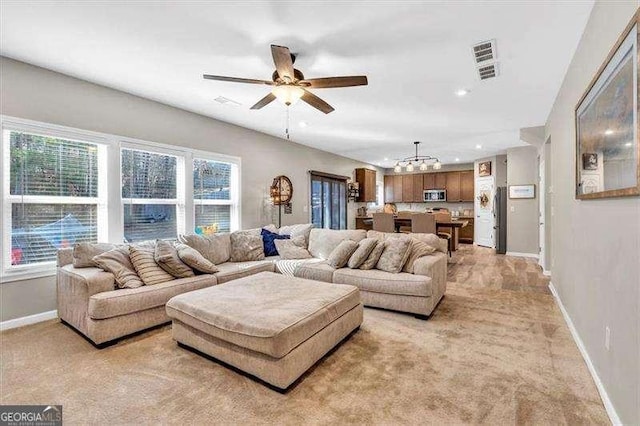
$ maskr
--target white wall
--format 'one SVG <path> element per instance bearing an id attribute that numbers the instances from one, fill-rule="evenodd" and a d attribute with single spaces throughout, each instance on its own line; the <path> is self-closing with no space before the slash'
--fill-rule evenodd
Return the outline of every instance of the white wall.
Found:
<path id="1" fill-rule="evenodd" d="M 513 253 L 520 253 L 538 255 L 539 225 L 539 214 L 538 199 L 540 195 L 538 185 L 538 148 L 531 146 L 512 148 L 507 150 L 507 186 L 515 185 L 532 184 L 536 185 L 536 199 L 513 199 L 507 198 L 507 251 Z"/>
<path id="2" fill-rule="evenodd" d="M 309 170 L 316 170 L 353 177 L 355 167 L 374 167 L 363 163 L 172 107 L 0 56 L 0 114 L 155 142 L 188 147 L 196 149 L 242 157 L 241 191 L 242 206 L 241 227 L 248 228 L 272 223 L 274 210 L 267 202 L 268 189 L 274 177 L 283 173 L 290 178 L 294 186 L 293 215 L 283 215 L 283 224 L 309 222 Z M 0 284 L 0 321 L 55 309 L 55 277 L 9 283 Z M 365 204 L 349 203 L 349 225 L 354 228 L 356 208 Z M 382 180 L 383 170 L 378 168 L 378 180 Z"/>
<path id="3" fill-rule="evenodd" d="M 626 424 L 640 424 L 640 197 L 634 197 L 579 201 L 575 199 L 575 143 L 574 108 L 638 7 L 640 3 L 636 0 L 622 2 L 600 1 L 596 3 L 547 121 L 545 140 L 551 137 L 551 165 L 553 192 L 552 239 L 553 253 L 552 280 L 621 421 Z M 611 350 L 605 350 L 605 329 L 608 325 L 611 331 Z"/>

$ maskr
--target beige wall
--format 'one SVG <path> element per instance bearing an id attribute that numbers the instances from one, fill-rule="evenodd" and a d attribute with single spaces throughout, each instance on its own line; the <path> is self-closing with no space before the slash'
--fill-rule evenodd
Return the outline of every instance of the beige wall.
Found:
<path id="1" fill-rule="evenodd" d="M 507 186 L 527 184 L 536 184 L 536 199 L 513 199 L 507 198 L 507 252 L 538 255 L 539 226 L 538 187 L 538 151 L 536 147 L 530 146 L 507 149 Z"/>
<path id="2" fill-rule="evenodd" d="M 551 136 L 551 165 L 553 192 L 552 241 L 553 252 L 552 281 L 622 422 L 626 424 L 640 424 L 640 197 L 579 201 L 574 198 L 575 147 L 574 108 L 585 90 L 639 5 L 638 1 L 615 2 L 597 1 L 547 121 L 545 140 Z M 611 331 L 611 350 L 605 350 L 605 329 L 608 325 Z"/>
<path id="3" fill-rule="evenodd" d="M 241 192 L 242 205 L 241 226 L 245 228 L 254 227 L 272 222 L 275 211 L 267 202 L 269 184 L 276 175 L 285 174 L 291 179 L 294 187 L 293 214 L 283 216 L 283 224 L 309 222 L 309 169 L 353 177 L 355 167 L 374 167 L 366 164 L 172 107 L 6 58 L 0 58 L 0 114 L 160 143 L 184 146 L 201 150 L 242 157 Z M 0 321 L 55 309 L 54 276 L 49 278 L 2 284 L 3 292 L 0 302 Z M 349 223 L 353 228 L 356 208 L 364 204 L 349 203 Z M 378 179 L 382 180 L 383 170 L 378 169 Z"/>

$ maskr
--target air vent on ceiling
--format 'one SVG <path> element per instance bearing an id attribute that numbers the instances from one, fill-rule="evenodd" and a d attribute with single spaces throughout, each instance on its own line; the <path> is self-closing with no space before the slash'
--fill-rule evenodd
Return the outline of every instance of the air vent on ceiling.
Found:
<path id="1" fill-rule="evenodd" d="M 478 67 L 478 73 L 481 80 L 484 80 L 498 76 L 499 73 L 497 63 L 493 63 L 493 64 L 486 65 Z"/>
<path id="2" fill-rule="evenodd" d="M 495 40 L 487 40 L 489 41 L 484 41 L 477 44 L 472 47 L 473 51 L 474 59 L 477 64 L 482 64 L 488 61 L 495 61 L 497 58 L 495 46 Z"/>
<path id="3" fill-rule="evenodd" d="M 222 105 L 234 107 L 238 107 L 242 105 L 240 103 L 228 98 L 222 96 L 219 96 L 213 100 L 215 101 Z"/>

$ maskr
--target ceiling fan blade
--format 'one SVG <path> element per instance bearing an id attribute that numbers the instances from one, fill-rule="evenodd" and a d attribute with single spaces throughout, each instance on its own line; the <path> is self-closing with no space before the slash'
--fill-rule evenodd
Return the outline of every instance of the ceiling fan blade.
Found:
<path id="1" fill-rule="evenodd" d="M 329 112 L 335 111 L 333 107 L 320 98 L 308 91 L 303 89 L 304 93 L 300 99 L 326 114 L 331 113 Z"/>
<path id="2" fill-rule="evenodd" d="M 366 76 L 344 76 L 340 77 L 331 77 L 323 78 L 307 79 L 300 82 L 301 85 L 306 85 L 306 83 L 309 83 L 308 87 L 314 88 L 329 88 L 346 87 L 367 85 L 368 81 Z"/>
<path id="3" fill-rule="evenodd" d="M 278 73 L 279 77 L 290 82 L 294 80 L 294 72 L 293 63 L 290 51 L 288 47 L 275 45 L 271 45 L 272 56 Z"/>
<path id="4" fill-rule="evenodd" d="M 205 79 L 220 81 L 231 82 L 241 83 L 258 84 L 272 85 L 275 84 L 271 81 L 255 79 L 240 78 L 223 76 L 212 75 L 204 74 L 203 77 Z"/>
<path id="5" fill-rule="evenodd" d="M 276 96 L 271 92 L 268 94 L 249 109 L 255 110 L 260 109 L 262 108 L 276 99 Z"/>

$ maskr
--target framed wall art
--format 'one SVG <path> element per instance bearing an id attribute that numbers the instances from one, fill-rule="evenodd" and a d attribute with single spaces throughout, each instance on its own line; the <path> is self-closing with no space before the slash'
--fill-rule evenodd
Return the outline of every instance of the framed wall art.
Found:
<path id="1" fill-rule="evenodd" d="M 637 13 L 618 40 L 577 105 L 575 111 L 576 141 L 576 180 L 575 195 L 577 199 L 590 199 L 640 195 L 640 159 L 638 137 L 638 109 L 640 105 L 638 94 L 638 38 L 639 14 Z"/>
<path id="2" fill-rule="evenodd" d="M 486 161 L 478 163 L 478 176 L 481 177 L 491 176 L 491 161 Z"/>

